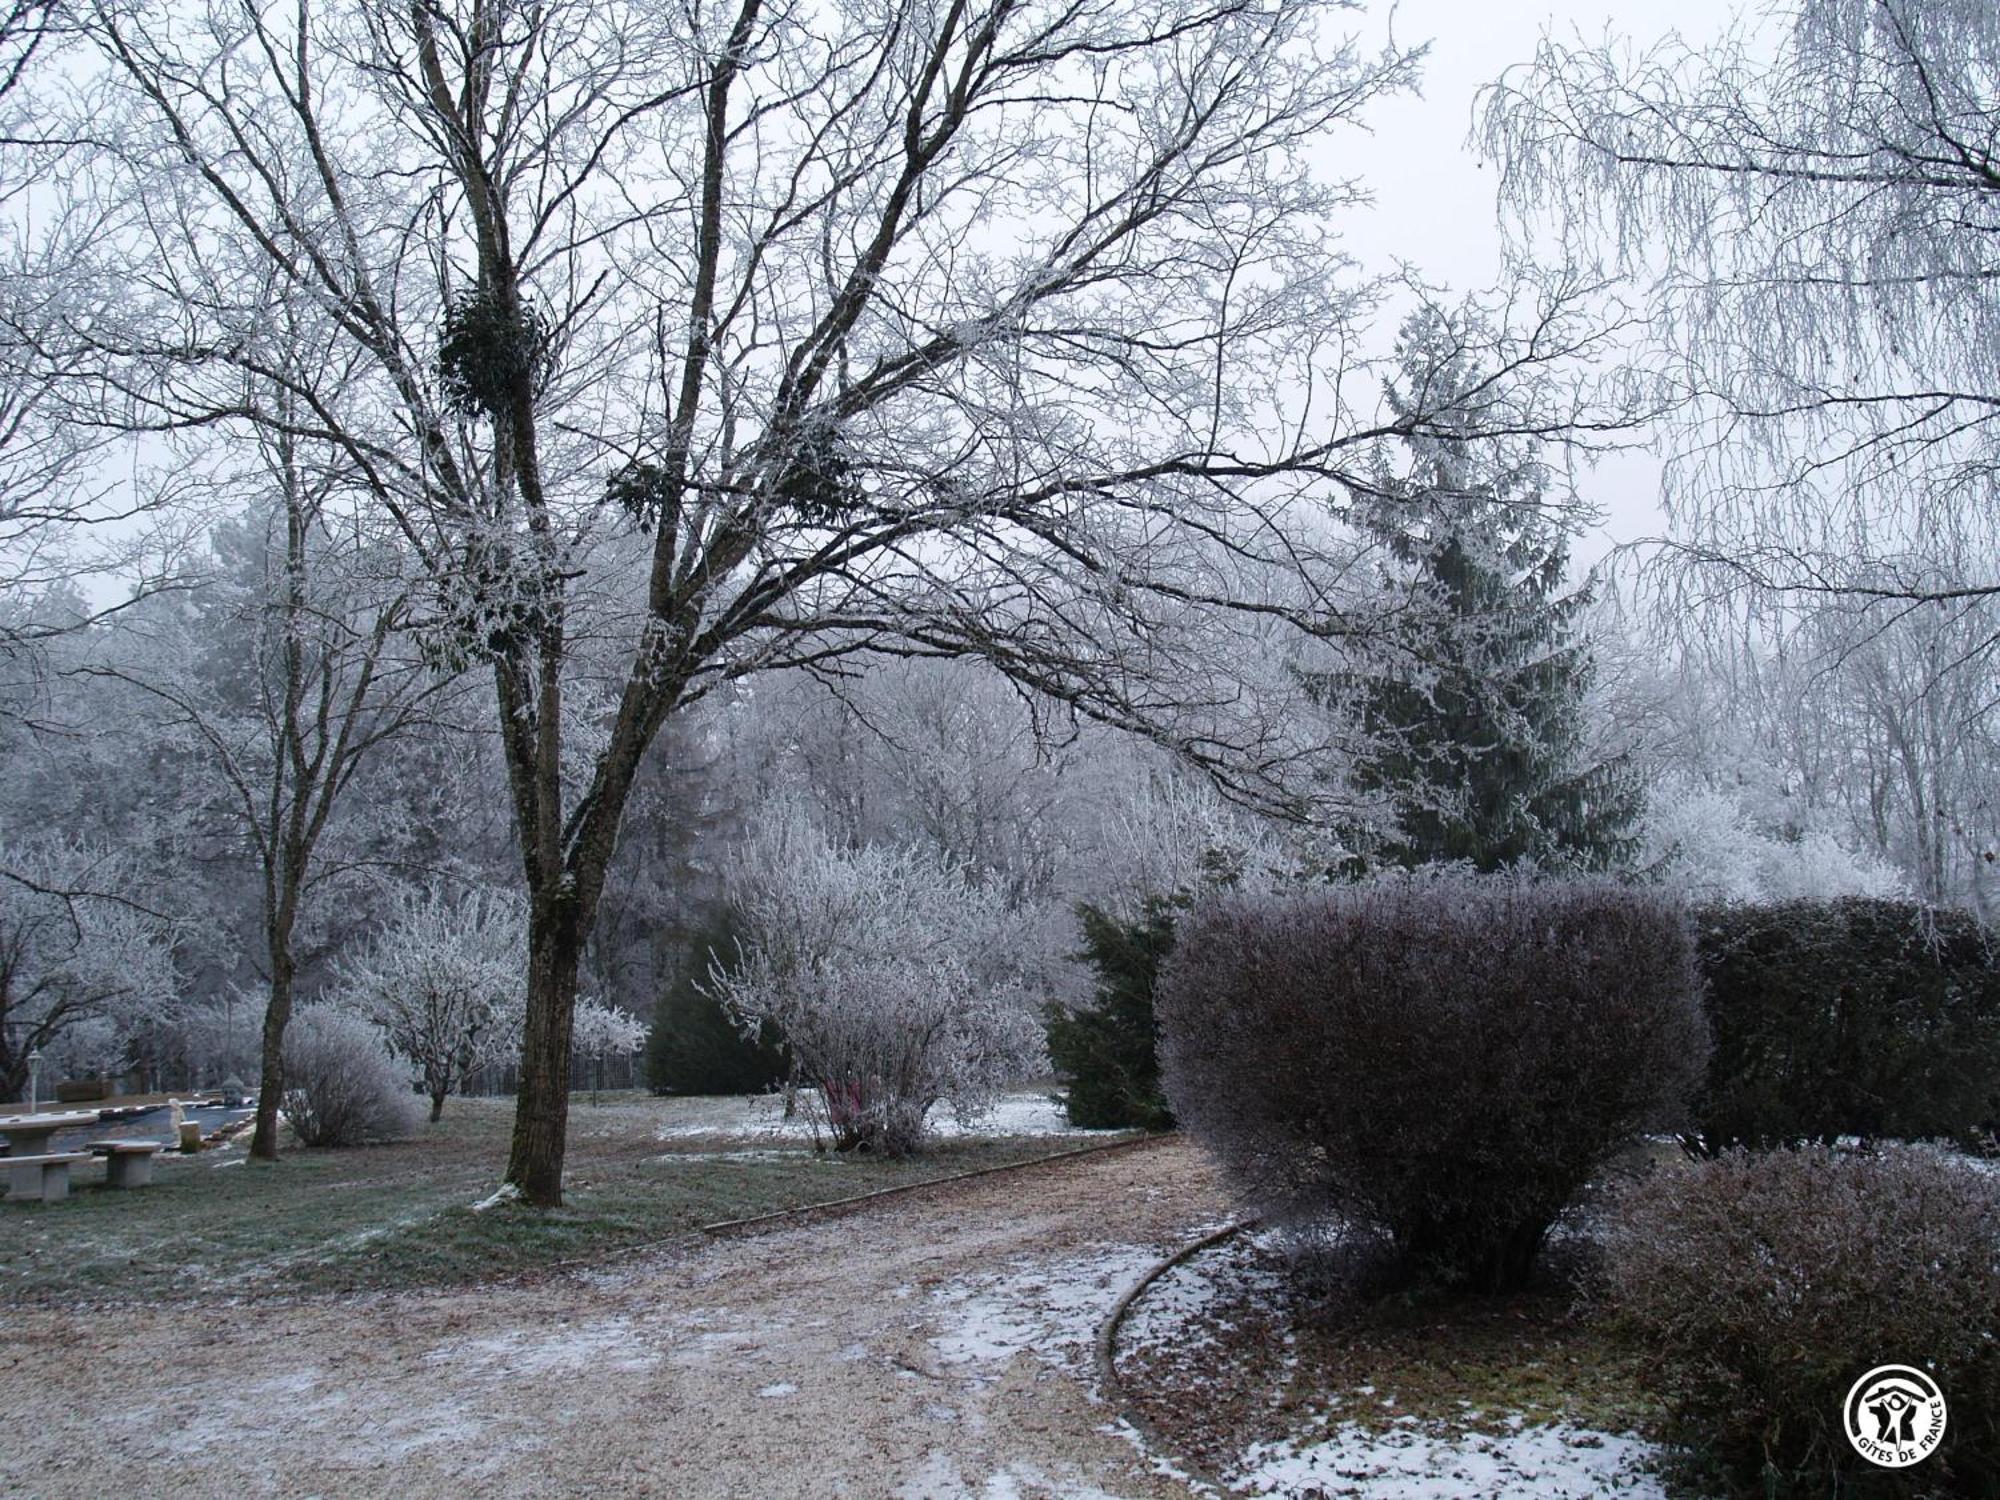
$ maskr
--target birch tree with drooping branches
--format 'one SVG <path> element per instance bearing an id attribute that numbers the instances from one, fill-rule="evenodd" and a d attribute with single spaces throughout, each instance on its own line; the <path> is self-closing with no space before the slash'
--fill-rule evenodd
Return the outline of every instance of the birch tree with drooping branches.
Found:
<path id="1" fill-rule="evenodd" d="M 1502 200 L 1531 255 L 1555 244 L 1578 262 L 1637 276 L 1650 287 L 1653 372 L 1680 400 L 1667 487 L 1672 535 L 1664 572 L 1675 608 L 1692 618 L 1719 593 L 1745 591 L 1796 601 L 1826 595 L 1879 604 L 1884 619 L 1906 603 L 2000 591 L 2000 575 L 1941 584 L 1931 559 L 1974 540 L 1990 552 L 2000 529 L 2000 306 L 1991 293 L 2000 268 L 2000 12 L 1983 0 L 1788 0 L 1759 6 L 1720 40 L 1701 46 L 1675 35 L 1645 49 L 1616 38 L 1594 46 L 1546 41 L 1532 64 L 1509 72 L 1485 95 L 1483 141 L 1502 169 Z"/>

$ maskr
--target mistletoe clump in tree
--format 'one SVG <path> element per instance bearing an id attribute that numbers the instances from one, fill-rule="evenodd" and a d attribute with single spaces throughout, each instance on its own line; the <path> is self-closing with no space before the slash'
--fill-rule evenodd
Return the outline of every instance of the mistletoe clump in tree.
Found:
<path id="1" fill-rule="evenodd" d="M 1622 764 L 1592 757 L 1584 706 L 1594 664 L 1576 623 L 1589 591 L 1562 592 L 1568 558 L 1566 509 L 1548 496 L 1549 477 L 1534 442 L 1496 438 L 1489 408 L 1500 396 L 1493 376 L 1465 357 L 1468 315 L 1429 308 L 1405 322 L 1400 342 L 1401 377 L 1389 387 L 1391 408 L 1411 422 L 1408 469 L 1383 475 L 1355 508 L 1355 519 L 1382 545 L 1387 585 L 1399 595 L 1393 661 L 1322 683 L 1358 706 L 1370 746 L 1353 771 L 1357 788 L 1385 799 L 1394 817 L 1392 832 L 1354 839 L 1378 861 L 1400 865 L 1461 861 L 1486 872 L 1525 861 L 1551 868 L 1607 869 L 1630 857 L 1643 798 L 1636 778 Z"/>

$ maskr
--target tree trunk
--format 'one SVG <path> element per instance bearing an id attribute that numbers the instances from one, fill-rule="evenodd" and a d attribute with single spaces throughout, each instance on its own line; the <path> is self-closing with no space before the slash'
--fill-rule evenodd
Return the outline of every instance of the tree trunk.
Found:
<path id="1" fill-rule="evenodd" d="M 277 1120 L 284 1086 L 282 1046 L 292 1007 L 294 971 L 288 933 L 273 928 L 271 935 L 272 976 L 262 1035 L 261 1082 L 249 1155 L 269 1162 L 278 1159 Z"/>
<path id="2" fill-rule="evenodd" d="M 572 1026 L 583 937 L 583 915 L 576 901 L 536 897 L 530 905 L 529 984 L 520 1059 L 520 1077 L 510 1158 L 505 1181 L 516 1188 L 526 1203 L 540 1207 L 561 1207 L 572 1041 Z"/>
<path id="3" fill-rule="evenodd" d="M 437 1123 L 441 1118 L 443 1105 L 446 1095 L 445 1091 L 441 1089 L 432 1089 L 431 1094 L 431 1107 L 429 1119 L 432 1124 Z"/>

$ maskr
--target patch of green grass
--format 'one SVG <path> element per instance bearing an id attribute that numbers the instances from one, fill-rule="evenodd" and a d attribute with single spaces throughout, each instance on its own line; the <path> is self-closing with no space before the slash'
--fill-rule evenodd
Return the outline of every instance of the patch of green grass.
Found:
<path id="1" fill-rule="evenodd" d="M 246 1161 L 242 1146 L 193 1156 L 159 1155 L 152 1187 L 119 1193 L 97 1185 L 100 1168 L 82 1168 L 69 1201 L 51 1205 L 0 1200 L 0 1301 L 68 1304 L 93 1301 L 209 1299 L 466 1284 L 672 1240 L 708 1223 L 814 1204 L 986 1167 L 1038 1158 L 1079 1144 L 1058 1139 L 957 1139 L 906 1161 L 817 1157 L 809 1148 L 735 1142 L 660 1141 L 661 1103 L 626 1094 L 572 1105 L 564 1208 L 543 1212 L 512 1205 L 477 1214 L 470 1207 L 496 1187 L 507 1156 L 511 1100 L 456 1099 L 416 1141 L 343 1151 L 288 1150 L 276 1165 Z"/>
<path id="2" fill-rule="evenodd" d="M 1561 1421 L 1609 1433 L 1653 1427 L 1659 1410 L 1643 1392 L 1633 1360 L 1559 1290 L 1502 1297 L 1441 1298 L 1411 1307 L 1391 1303 L 1351 1307 L 1307 1320 L 1299 1339 L 1300 1364 L 1337 1408 L 1339 1420 L 1379 1428 L 1408 1417 L 1457 1429 L 1506 1430 L 1511 1415 L 1535 1422 Z"/>

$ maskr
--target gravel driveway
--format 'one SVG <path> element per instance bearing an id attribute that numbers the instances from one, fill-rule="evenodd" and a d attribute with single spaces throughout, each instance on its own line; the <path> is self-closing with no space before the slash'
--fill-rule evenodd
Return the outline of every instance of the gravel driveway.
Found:
<path id="1" fill-rule="evenodd" d="M 471 1291 L 215 1307 L 179 1306 L 79 1314 L 7 1311 L 0 1351 L 0 1402 L 9 1430 L 0 1447 L 0 1494 L 32 1496 L 186 1494 L 766 1497 L 1112 1497 L 1145 1500 L 1188 1492 L 1153 1472 L 1093 1399 L 1089 1341 L 1118 1294 L 1152 1258 L 1226 1212 L 1214 1178 L 1194 1150 L 1175 1140 L 922 1191 L 847 1217 L 627 1259 L 588 1272 Z"/>

